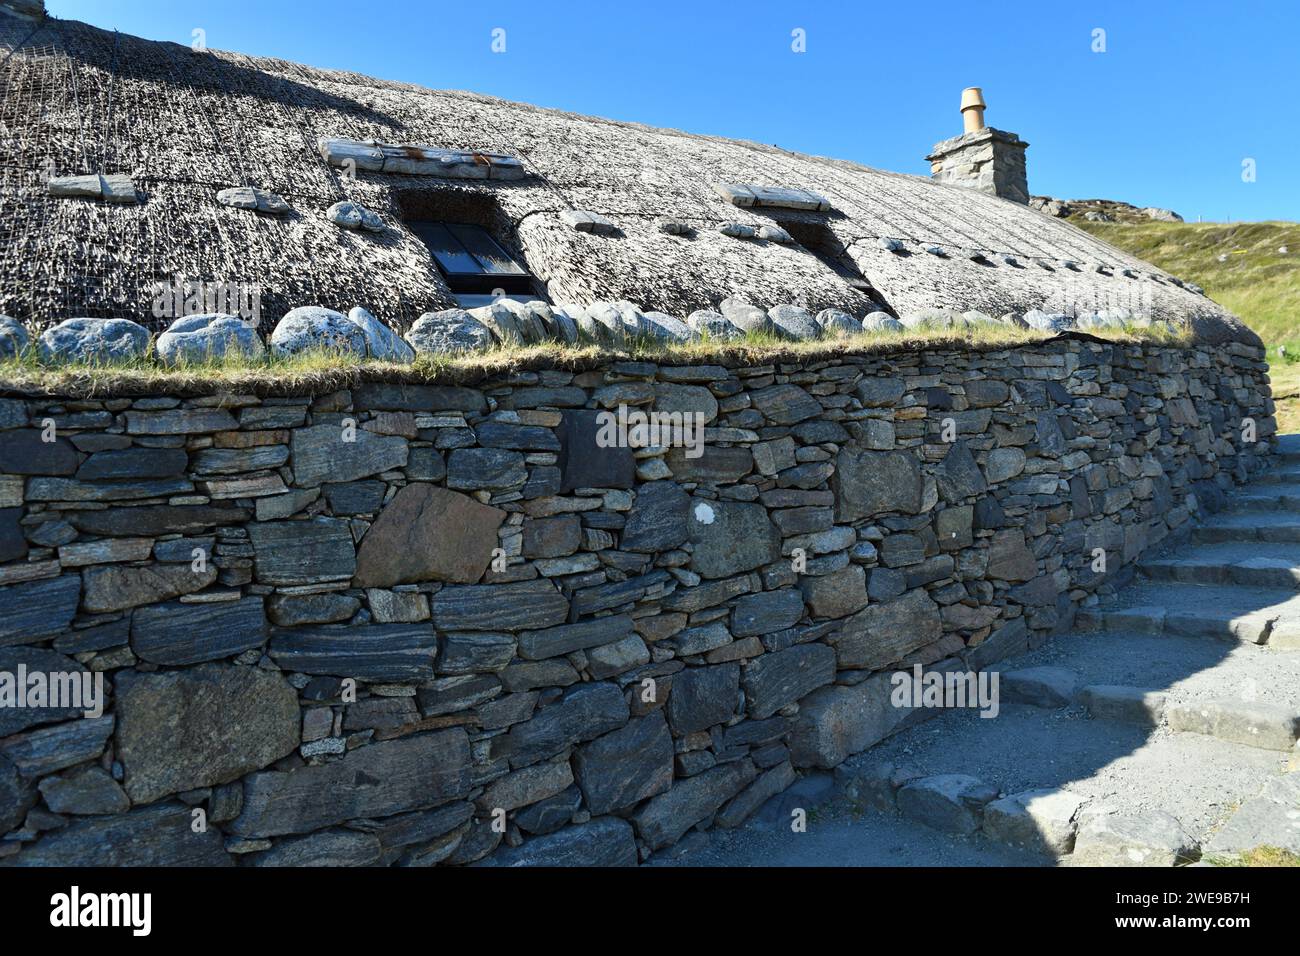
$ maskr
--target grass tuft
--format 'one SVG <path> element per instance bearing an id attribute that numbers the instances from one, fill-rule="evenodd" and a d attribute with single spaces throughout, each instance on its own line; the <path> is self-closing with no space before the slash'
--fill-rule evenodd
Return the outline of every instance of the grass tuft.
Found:
<path id="1" fill-rule="evenodd" d="M 760 333 L 732 342 L 703 341 L 677 345 L 641 341 L 618 350 L 593 344 L 570 346 L 557 343 L 529 346 L 503 346 L 485 352 L 459 356 L 419 356 L 411 366 L 365 360 L 330 352 L 311 353 L 290 358 L 267 357 L 256 360 L 233 358 L 168 369 L 145 359 L 112 365 L 83 364 L 44 366 L 31 353 L 0 362 L 0 392 L 29 396 L 126 397 L 162 393 L 184 396 L 208 395 L 220 392 L 284 396 L 333 391 L 365 382 L 470 385 L 546 368 L 579 372 L 624 359 L 688 365 L 715 364 L 744 367 L 782 363 L 809 363 L 850 355 L 880 355 L 939 348 L 955 348 L 988 351 L 1042 343 L 1054 338 L 1041 332 L 1000 326 L 983 326 L 960 331 L 932 330 L 903 334 L 882 332 L 804 342 L 787 342 Z M 1103 339 L 1120 343 L 1152 342 L 1174 346 L 1186 344 L 1188 338 L 1158 329 L 1109 329 Z"/>
<path id="2" fill-rule="evenodd" d="M 1300 867 L 1300 855 L 1286 849 L 1270 846 L 1261 846 L 1229 856 L 1218 856 L 1206 857 L 1204 861 L 1215 867 Z"/>

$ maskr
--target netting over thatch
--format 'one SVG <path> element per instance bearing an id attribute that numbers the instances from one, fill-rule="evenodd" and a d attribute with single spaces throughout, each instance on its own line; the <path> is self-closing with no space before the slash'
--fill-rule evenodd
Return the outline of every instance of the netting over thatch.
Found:
<path id="1" fill-rule="evenodd" d="M 462 92 L 440 92 L 279 61 L 152 42 L 53 18 L 38 26 L 0 13 L 0 312 L 41 327 L 71 316 L 122 316 L 157 327 L 167 323 L 151 316 L 156 284 L 182 280 L 256 286 L 268 325 L 295 305 L 316 304 L 345 310 L 360 304 L 399 328 L 454 301 L 422 243 L 402 226 L 403 216 L 485 224 L 543 281 L 553 302 L 629 301 L 682 317 L 737 293 L 764 307 L 786 302 L 865 314 L 877 299 L 899 314 L 927 308 L 1070 311 L 1124 306 L 1163 319 L 1218 321 L 1222 311 L 1153 268 L 1060 221 L 1000 199 L 924 180 L 757 145 L 566 114 Z M 484 182 L 363 173 L 351 179 L 326 164 L 315 145 L 322 136 L 499 152 L 521 158 L 529 174 L 519 182 Z M 776 217 L 800 242 L 794 245 L 729 238 L 716 230 L 723 222 L 772 223 L 772 216 L 728 205 L 711 187 L 724 181 L 813 190 L 831 201 L 832 213 L 785 213 Z M 143 202 L 129 206 L 48 197 L 50 175 L 130 173 Z M 219 205 L 216 192 L 241 184 L 282 194 L 294 211 L 280 219 Z M 328 221 L 325 210 L 346 197 L 382 214 L 383 233 L 349 233 Z M 578 232 L 559 219 L 570 208 L 600 213 L 621 230 L 614 237 Z M 691 236 L 667 235 L 657 227 L 666 218 L 693 225 Z M 902 253 L 879 248 L 880 236 L 906 240 Z M 844 262 L 873 294 L 851 287 Z M 928 255 L 925 245 L 943 246 L 947 256 Z"/>

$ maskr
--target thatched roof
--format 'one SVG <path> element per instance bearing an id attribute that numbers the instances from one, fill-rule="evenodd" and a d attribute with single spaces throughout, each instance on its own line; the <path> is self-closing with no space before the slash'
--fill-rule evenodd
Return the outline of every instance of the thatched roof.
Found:
<path id="1" fill-rule="evenodd" d="M 1218 306 L 1156 269 L 1065 223 L 1016 204 L 956 187 L 760 145 L 569 114 L 462 92 L 437 91 L 281 61 L 154 42 L 53 18 L 39 25 L 0 14 L 0 310 L 39 329 L 69 316 L 119 316 L 160 327 L 150 315 L 154 284 L 183 279 L 260 285 L 267 325 L 294 306 L 313 304 L 344 310 L 360 304 L 399 328 L 454 301 L 421 241 L 401 226 L 403 216 L 485 224 L 542 280 L 555 303 L 626 300 L 680 317 L 736 294 L 764 307 L 785 303 L 865 314 L 879 302 L 899 315 L 939 307 L 999 314 L 1036 308 L 1061 312 L 1122 307 L 1172 321 L 1193 321 L 1210 338 L 1242 334 Z M 323 160 L 317 142 L 328 137 L 490 152 L 519 158 L 526 174 L 519 180 L 459 180 L 361 171 L 351 179 Z M 129 173 L 143 202 L 127 205 L 48 196 L 49 176 Z M 715 191 L 721 184 L 751 184 L 813 191 L 834 207 L 828 212 L 737 208 Z M 254 186 L 284 196 L 294 211 L 280 218 L 220 205 L 215 195 L 231 186 Z M 326 210 L 345 197 L 380 213 L 387 227 L 380 233 L 344 231 L 326 219 Z M 717 229 L 728 221 L 785 226 L 798 245 L 725 237 Z M 619 228 L 615 236 L 578 231 L 560 217 L 572 209 L 597 213 Z M 875 293 L 854 289 L 826 260 L 840 246 Z M 670 235 L 659 229 L 663 219 L 689 224 L 693 235 Z M 881 249 L 881 236 L 903 241 L 900 251 Z"/>

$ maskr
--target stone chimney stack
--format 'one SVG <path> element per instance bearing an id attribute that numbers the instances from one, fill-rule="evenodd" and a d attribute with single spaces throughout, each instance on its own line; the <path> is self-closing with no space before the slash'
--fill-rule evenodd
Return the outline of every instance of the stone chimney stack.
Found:
<path id="1" fill-rule="evenodd" d="M 928 157 L 932 167 L 932 180 L 980 190 L 1024 205 L 1029 203 L 1025 152 L 1029 144 L 1023 141 L 1015 134 L 988 127 L 984 123 L 985 103 L 980 88 L 969 88 L 963 91 L 961 107 L 965 130 L 962 135 L 937 143 Z"/>

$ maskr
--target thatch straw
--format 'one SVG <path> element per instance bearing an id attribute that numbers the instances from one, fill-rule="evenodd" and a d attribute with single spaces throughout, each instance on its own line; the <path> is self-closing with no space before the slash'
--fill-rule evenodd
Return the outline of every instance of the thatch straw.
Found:
<path id="1" fill-rule="evenodd" d="M 0 14 L 0 47 L 17 48 L 0 69 L 0 118 L 8 132 L 0 146 L 0 309 L 39 330 L 68 316 L 118 316 L 163 329 L 169 320 L 150 317 L 154 284 L 183 279 L 259 286 L 266 328 L 292 307 L 311 303 L 343 310 L 359 304 L 401 329 L 422 313 L 454 303 L 420 240 L 400 226 L 403 214 L 486 224 L 543 280 L 554 303 L 624 299 L 681 317 L 737 293 L 762 306 L 793 302 L 813 310 L 837 306 L 860 316 L 876 306 L 807 247 L 843 248 L 885 305 L 899 314 L 935 307 L 981 310 L 992 315 L 1035 308 L 1066 312 L 1122 306 L 1173 322 L 1205 317 L 1212 332 L 1223 311 L 1155 269 L 1058 220 L 1003 200 L 958 188 L 758 145 L 567 114 L 460 92 L 442 92 L 239 54 L 200 52 L 53 19 L 28 40 L 31 24 Z M 502 152 L 522 159 L 530 175 L 518 183 L 481 183 L 362 173 L 352 181 L 324 163 L 315 146 L 319 136 Z M 710 187 L 718 181 L 811 189 L 835 206 L 831 214 L 777 214 L 805 244 L 792 246 L 729 238 L 716 232 L 722 222 L 771 223 L 769 215 L 728 205 Z M 48 197 L 45 184 L 50 173 L 131 173 L 141 191 L 142 205 L 120 206 Z M 255 185 L 286 197 L 296 212 L 279 219 L 218 205 L 216 192 L 234 185 Z M 389 228 L 381 235 L 346 232 L 324 218 L 328 207 L 345 196 L 381 213 Z M 598 212 L 622 229 L 615 238 L 576 232 L 558 218 L 566 208 Z M 694 237 L 668 236 L 657 227 L 662 218 L 691 224 Z M 907 240 L 903 255 L 878 248 L 882 235 Z M 925 245 L 944 246 L 947 258 L 927 255 Z M 1114 266 L 1110 275 L 1091 271 L 1097 261 Z M 983 263 L 967 258 L 976 249 L 989 254 Z"/>

